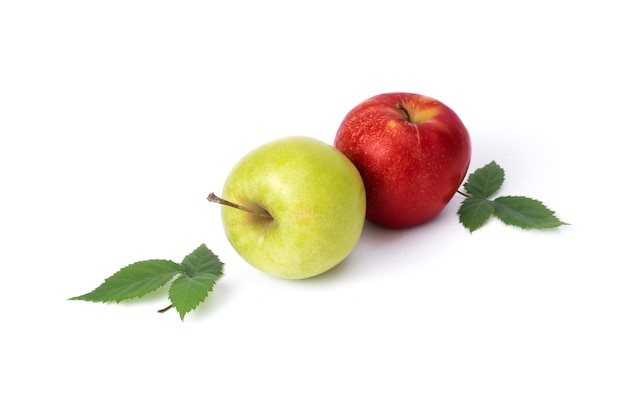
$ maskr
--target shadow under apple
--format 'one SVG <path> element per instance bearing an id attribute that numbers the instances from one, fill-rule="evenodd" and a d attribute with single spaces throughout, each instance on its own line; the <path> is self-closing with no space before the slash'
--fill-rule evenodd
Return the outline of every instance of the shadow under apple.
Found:
<path id="1" fill-rule="evenodd" d="M 416 275 L 419 271 L 421 262 L 445 255 L 450 246 L 445 243 L 451 232 L 466 233 L 456 218 L 456 204 L 450 204 L 439 216 L 427 223 L 415 227 L 403 229 L 391 229 L 378 226 L 366 220 L 360 240 L 349 256 L 339 264 L 330 270 L 317 276 L 302 280 L 291 281 L 296 285 L 315 286 L 333 284 L 338 281 L 357 280 L 382 280 L 390 274 L 394 274 L 406 269 L 415 270 Z"/>

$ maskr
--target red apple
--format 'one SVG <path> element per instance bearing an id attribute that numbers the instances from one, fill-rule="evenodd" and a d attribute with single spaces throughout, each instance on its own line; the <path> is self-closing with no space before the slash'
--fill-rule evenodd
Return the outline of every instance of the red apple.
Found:
<path id="1" fill-rule="evenodd" d="M 359 104 L 348 113 L 339 127 L 334 143 L 335 147 L 350 159 L 360 172 L 365 184 L 367 205 L 366 212 L 367 219 L 381 226 L 392 228 L 401 228 L 413 226 L 429 221 L 439 214 L 452 198 L 464 179 L 470 162 L 471 146 L 469 133 L 455 112 L 439 101 L 423 95 L 399 92 L 383 94 L 372 97 Z"/>

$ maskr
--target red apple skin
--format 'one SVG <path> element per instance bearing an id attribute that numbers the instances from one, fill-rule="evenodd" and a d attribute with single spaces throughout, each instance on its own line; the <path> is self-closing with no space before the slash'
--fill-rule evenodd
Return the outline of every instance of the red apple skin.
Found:
<path id="1" fill-rule="evenodd" d="M 468 170 L 471 154 L 471 145 L 469 133 L 456 113 L 438 100 L 419 94 L 398 92 L 377 95 L 360 103 L 347 114 L 337 131 L 334 146 L 351 160 L 360 172 L 365 184 L 367 205 L 366 218 L 373 223 L 390 228 L 403 228 L 415 226 L 431 220 L 443 210 L 460 186 Z"/>

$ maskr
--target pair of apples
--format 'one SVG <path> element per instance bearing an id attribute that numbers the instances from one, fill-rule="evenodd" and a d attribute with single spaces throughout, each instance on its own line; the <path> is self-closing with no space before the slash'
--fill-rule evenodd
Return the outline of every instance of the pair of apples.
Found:
<path id="1" fill-rule="evenodd" d="M 434 218 L 447 204 L 463 181 L 469 166 L 471 149 L 469 133 L 454 111 L 439 101 L 423 95 L 410 93 L 387 93 L 372 97 L 359 104 L 348 113 L 339 127 L 333 147 L 316 139 L 305 137 L 292 137 L 276 140 L 251 151 L 238 162 L 226 179 L 221 198 L 211 193 L 207 199 L 222 204 L 222 222 L 227 238 L 239 255 L 255 268 L 282 278 L 301 279 L 318 275 L 329 270 L 344 260 L 354 248 L 361 235 L 366 218 L 377 225 L 392 228 L 404 228 L 418 225 Z"/>

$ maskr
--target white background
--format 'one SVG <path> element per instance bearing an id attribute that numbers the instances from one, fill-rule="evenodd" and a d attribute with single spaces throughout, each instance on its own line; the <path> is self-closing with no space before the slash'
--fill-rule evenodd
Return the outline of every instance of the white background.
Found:
<path id="1" fill-rule="evenodd" d="M 624 267 L 623 124 L 625 115 L 624 12 L 616 1 L 395 1 L 391 2 L 169 1 L 8 1 L 0 4 L 0 267 L 1 275 L 0 414 L 15 416 L 50 415 L 383 416 L 626 416 L 626 289 Z M 320 278 L 294 282 L 256 272 L 235 254 L 222 233 L 218 207 L 204 200 L 209 191 L 219 192 L 230 169 L 248 150 L 274 139 L 295 134 L 317 137 L 331 144 L 341 119 L 353 106 L 374 94 L 403 90 L 430 95 L 451 106 L 464 121 L 474 140 L 471 171 L 495 159 L 508 174 L 502 192 L 540 198 L 571 226 L 548 232 L 528 232 L 504 226 L 496 219 L 471 235 L 456 220 L 460 197 L 455 197 L 439 217 L 425 226 L 403 231 L 387 231 L 367 225 L 360 243 L 345 263 Z M 90 291 L 119 268 L 137 260 L 164 258 L 179 261 L 203 242 L 226 263 L 225 273 L 208 300 L 182 322 L 175 312 L 155 313 L 168 304 L 165 292 L 126 304 L 96 304 L 66 299 Z"/>

